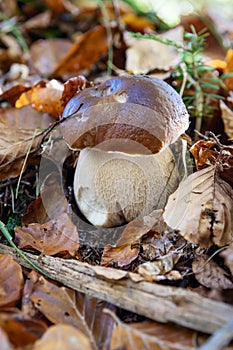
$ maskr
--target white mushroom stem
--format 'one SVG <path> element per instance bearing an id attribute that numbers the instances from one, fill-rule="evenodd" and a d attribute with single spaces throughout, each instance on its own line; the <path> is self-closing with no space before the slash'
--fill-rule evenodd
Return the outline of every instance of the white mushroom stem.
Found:
<path id="1" fill-rule="evenodd" d="M 129 155 L 124 153 L 114 152 L 106 152 L 102 150 L 92 149 L 85 149 L 80 152 L 74 178 L 74 195 L 79 208 L 89 222 L 98 227 L 112 227 L 121 225 L 138 217 L 149 214 L 152 210 L 164 207 L 169 195 L 178 187 L 178 170 L 172 153 L 169 147 L 162 152 L 152 155 Z"/>

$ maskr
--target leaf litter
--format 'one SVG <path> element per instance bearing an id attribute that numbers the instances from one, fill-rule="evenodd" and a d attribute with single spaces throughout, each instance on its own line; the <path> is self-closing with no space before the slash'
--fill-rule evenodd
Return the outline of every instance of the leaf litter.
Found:
<path id="1" fill-rule="evenodd" d="M 205 294 L 232 305 L 232 298 L 226 298 L 232 291 L 232 212 L 232 82 L 233 62 L 232 49 L 228 48 L 225 58 L 205 57 L 204 62 L 215 69 L 219 76 L 223 75 L 223 81 L 229 90 L 217 91 L 223 95 L 215 111 L 218 121 L 214 129 L 216 134 L 222 134 L 220 138 L 210 133 L 204 134 L 209 121 L 204 119 L 198 142 L 191 141 L 190 151 L 196 165 L 188 164 L 192 174 L 182 181 L 176 192 L 171 195 L 164 210 L 154 211 L 150 215 L 130 222 L 122 231 L 118 229 L 114 243 L 104 245 L 100 249 L 79 241 L 80 222 L 73 224 L 69 209 L 74 206 L 71 189 L 71 180 L 77 156 L 71 151 L 67 152 L 63 170 L 66 191 L 65 197 L 53 176 L 44 180 L 42 194 L 37 193 L 39 162 L 45 148 L 50 149 L 48 129 L 60 120 L 64 107 L 71 98 L 87 87 L 96 85 L 106 78 L 107 69 L 116 75 L 132 72 L 161 76 L 175 88 L 179 86 L 174 78 L 181 58 L 174 46 L 167 46 L 156 41 L 131 38 L 129 31 L 151 32 L 162 31 L 161 38 L 172 39 L 182 45 L 182 32 L 188 28 L 182 25 L 170 31 L 162 29 L 164 23 L 146 16 L 138 16 L 134 8 L 120 2 L 117 10 L 115 1 L 104 8 L 96 5 L 89 6 L 61 0 L 45 2 L 45 11 L 37 7 L 18 6 L 17 2 L 11 1 L 11 7 L 1 9 L 13 18 L 17 37 L 2 32 L 0 38 L 3 45 L 0 56 L 1 85 L 0 150 L 0 218 L 7 224 L 19 248 L 39 254 L 62 256 L 64 260 L 76 259 L 92 265 L 97 277 L 113 282 L 128 279 L 137 283 L 158 283 L 168 286 L 184 287 L 199 292 L 201 285 Z M 45 278 L 22 267 L 6 254 L 1 254 L 0 264 L 1 268 L 0 278 L 1 282 L 0 338 L 3 349 L 13 349 L 30 345 L 32 349 L 55 349 L 59 347 L 73 349 L 73 340 L 77 349 L 197 349 L 208 337 L 172 324 L 157 323 L 108 304 L 96 298 L 75 291 Z M 16 222 L 19 217 L 23 223 L 13 231 L 9 222 Z M 101 231 L 87 225 L 85 229 L 89 232 L 96 231 L 97 238 Z M 20 176 L 19 199 L 15 194 L 16 186 Z M 113 53 L 111 65 L 108 65 L 109 54 Z M 16 7 L 24 21 L 15 15 Z M 55 152 L 49 160 L 56 163 Z M 193 141 L 193 127 L 191 122 L 190 134 Z M 115 272 L 111 268 L 107 274 L 104 267 L 113 267 Z M 221 49 L 217 46 L 212 50 L 219 53 Z M 209 16 L 213 23 L 217 24 L 216 18 Z M 192 24 L 198 27 L 199 23 L 197 18 Z M 124 320 L 123 314 L 127 315 L 128 322 Z M 167 61 L 161 59 L 163 54 Z M 109 17 L 107 21 L 105 9 Z M 30 49 L 25 52 L 26 45 Z"/>

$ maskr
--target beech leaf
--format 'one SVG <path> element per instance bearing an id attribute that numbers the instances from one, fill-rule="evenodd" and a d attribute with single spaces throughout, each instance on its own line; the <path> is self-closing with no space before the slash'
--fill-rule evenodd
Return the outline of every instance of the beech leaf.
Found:
<path id="1" fill-rule="evenodd" d="M 131 350 L 192 350 L 197 349 L 193 342 L 195 334 L 195 332 L 184 328 L 171 325 L 163 324 L 152 321 L 146 321 L 137 323 L 126 324 L 117 319 L 117 324 L 114 330 L 110 348 L 110 350 L 124 349 Z M 206 337 L 200 335 L 199 341 L 203 341 Z"/>
<path id="2" fill-rule="evenodd" d="M 230 243 L 233 239 L 232 234 L 233 230 L 232 226 L 233 220 L 233 190 L 230 185 L 220 178 L 215 166 L 211 166 L 192 174 L 180 184 L 177 190 L 170 196 L 164 212 L 164 218 L 166 223 L 173 229 L 179 230 L 181 235 L 191 242 L 206 247 L 212 244 L 223 246 Z"/>
<path id="3" fill-rule="evenodd" d="M 192 268 L 196 278 L 200 284 L 204 285 L 206 287 L 212 289 L 224 289 L 233 288 L 233 284 L 230 279 L 230 276 L 227 277 L 227 272 L 222 269 L 216 262 L 212 260 L 208 261 L 209 257 L 209 256 L 203 254 L 200 256 L 195 257 L 192 263 Z"/>
<path id="4" fill-rule="evenodd" d="M 13 260 L 12 256 L 5 254 L 0 254 L 0 307 L 15 306 L 19 300 L 20 300 L 24 282 L 21 266 Z"/>
<path id="5" fill-rule="evenodd" d="M 18 248 L 33 248 L 47 255 L 54 255 L 60 253 L 64 253 L 69 252 L 70 255 L 74 256 L 79 247 L 79 242 L 77 228 L 72 222 L 68 215 L 69 214 L 64 213 L 58 217 L 51 220 L 44 224 L 34 223 L 28 225 L 24 227 L 15 227 L 15 236 L 18 241 Z"/>
<path id="6" fill-rule="evenodd" d="M 111 337 L 113 322 L 112 318 L 107 314 L 103 312 L 104 308 L 109 307 L 107 303 L 102 302 L 97 299 L 64 287 L 60 287 L 55 284 L 48 281 L 41 277 L 35 280 L 35 271 L 31 275 L 34 280 L 34 287 L 30 297 L 37 309 L 54 324 L 62 323 L 71 325 L 77 328 L 89 338 L 94 350 L 102 349 L 102 343 L 107 345 Z"/>
<path id="7" fill-rule="evenodd" d="M 108 43 L 107 39 L 106 30 L 103 26 L 98 26 L 84 33 L 76 43 L 71 47 L 66 56 L 62 59 L 54 70 L 51 76 L 61 76 L 67 74 L 77 73 L 84 69 L 89 68 L 103 56 L 107 53 L 108 47 Z"/>
<path id="8" fill-rule="evenodd" d="M 52 350 L 62 349 L 77 350 L 92 350 L 91 344 L 86 335 L 79 330 L 72 326 L 65 324 L 57 324 L 59 325 L 52 326 L 45 332 L 41 339 L 37 340 L 32 350 L 47 350 L 45 349 Z"/>
<path id="9" fill-rule="evenodd" d="M 43 129 L 48 127 L 53 120 L 52 118 L 47 115 L 34 110 L 31 106 L 26 106 L 19 109 L 15 109 L 11 108 L 3 110 L 0 117 L 0 128 L 1 132 L 0 145 L 0 181 L 3 181 L 12 177 L 16 177 L 21 173 L 24 163 L 26 155 L 31 152 L 36 150 L 39 146 L 44 134 Z M 30 160 L 29 157 L 27 164 Z"/>

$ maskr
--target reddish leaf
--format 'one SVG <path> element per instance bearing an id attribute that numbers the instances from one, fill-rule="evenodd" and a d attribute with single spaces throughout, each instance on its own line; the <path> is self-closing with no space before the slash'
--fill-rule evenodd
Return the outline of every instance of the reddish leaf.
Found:
<path id="1" fill-rule="evenodd" d="M 79 247 L 79 241 L 77 229 L 70 219 L 68 214 L 64 213 L 56 219 L 53 219 L 42 225 L 37 223 L 31 224 L 26 227 L 19 227 L 15 228 L 15 236 L 18 241 L 19 248 L 27 248 L 31 247 L 47 255 L 54 255 L 60 253 L 68 253 L 73 256 L 77 251 Z"/>
<path id="2" fill-rule="evenodd" d="M 70 50 L 57 66 L 51 76 L 60 76 L 71 73 L 72 74 L 76 74 L 84 69 L 89 68 L 103 56 L 107 53 L 108 45 L 106 30 L 103 26 L 99 26 L 91 29 L 82 35 L 79 41 L 72 46 Z"/>
<path id="3" fill-rule="evenodd" d="M 162 210 L 154 210 L 150 215 L 146 216 L 141 220 L 135 220 L 129 223 L 126 227 L 121 236 L 117 242 L 115 246 L 107 245 L 104 250 L 102 257 L 101 264 L 106 266 L 112 263 L 118 263 L 120 267 L 127 265 L 137 258 L 139 251 L 139 247 L 133 247 L 132 245 L 140 242 L 141 238 L 151 230 L 161 233 L 163 232 L 166 226 L 163 220 L 162 215 Z"/>
<path id="4" fill-rule="evenodd" d="M 70 78 L 64 85 L 64 90 L 62 96 L 62 103 L 64 108 L 65 106 L 70 99 L 78 92 L 88 87 L 93 86 L 93 84 L 92 82 L 88 82 L 85 77 L 80 75 L 81 76 Z"/>
<path id="5" fill-rule="evenodd" d="M 0 307 L 4 307 L 15 306 L 20 299 L 23 286 L 24 282 L 21 266 L 15 262 L 11 256 L 6 254 L 0 254 Z"/>
<path id="6" fill-rule="evenodd" d="M 16 347 L 25 346 L 33 343 L 39 338 L 40 338 L 47 328 L 46 324 L 43 322 L 35 320 L 25 315 L 21 312 L 16 309 L 8 309 L 0 312 L 0 326 L 6 333 L 11 343 Z"/>
<path id="7" fill-rule="evenodd" d="M 2 98 L 6 100 L 13 105 L 14 105 L 16 101 L 20 96 L 22 93 L 27 91 L 31 89 L 32 88 L 22 85 L 18 85 L 11 87 L 11 88 L 4 91 L 0 96 Z"/>

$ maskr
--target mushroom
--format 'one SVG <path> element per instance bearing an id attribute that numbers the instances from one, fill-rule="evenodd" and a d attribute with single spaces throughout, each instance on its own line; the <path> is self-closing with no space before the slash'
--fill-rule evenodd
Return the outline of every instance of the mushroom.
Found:
<path id="1" fill-rule="evenodd" d="M 179 172 L 176 166 L 176 161 L 170 147 L 189 126 L 189 116 L 185 106 L 180 96 L 172 87 L 162 80 L 143 76 L 127 76 L 113 77 L 95 87 L 87 88 L 80 92 L 67 103 L 62 117 L 67 119 L 63 124 L 63 135 L 69 146 L 80 151 L 74 177 L 74 197 L 79 208 L 89 222 L 98 227 L 112 227 L 124 224 L 138 217 L 149 214 L 152 210 L 164 207 L 170 194 L 174 192 L 179 182 Z"/>

